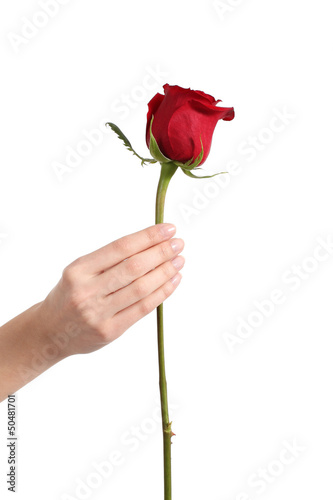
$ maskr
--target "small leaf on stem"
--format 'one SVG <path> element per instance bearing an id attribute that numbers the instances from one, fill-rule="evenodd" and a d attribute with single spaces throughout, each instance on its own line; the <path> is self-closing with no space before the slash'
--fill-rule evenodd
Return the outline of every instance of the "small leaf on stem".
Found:
<path id="1" fill-rule="evenodd" d="M 141 157 L 138 153 L 136 153 L 128 139 L 119 128 L 118 126 L 112 123 L 106 123 L 117 135 L 120 140 L 122 140 L 126 148 L 130 151 L 141 160 L 141 163 L 142 167 L 145 163 L 149 163 L 153 164 L 158 162 L 154 159 L 146 158 Z"/>
<path id="2" fill-rule="evenodd" d="M 182 168 L 182 171 L 188 176 L 192 178 L 198 179 L 211 178 L 217 175 L 228 173 L 229 172 L 219 172 L 212 175 L 201 176 L 197 176 L 195 175 L 190 171 L 186 170 Z"/>

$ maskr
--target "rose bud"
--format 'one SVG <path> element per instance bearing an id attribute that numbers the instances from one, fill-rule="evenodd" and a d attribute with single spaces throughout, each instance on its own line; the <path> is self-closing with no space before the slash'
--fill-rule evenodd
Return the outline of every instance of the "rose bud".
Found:
<path id="1" fill-rule="evenodd" d="M 217 103 L 221 101 L 201 91 L 196 91 L 166 84 L 164 88 L 165 95 L 157 93 L 148 104 L 146 135 L 147 145 L 150 151 L 151 133 L 155 139 L 161 153 L 170 160 L 184 164 L 199 158 L 200 162 L 194 166 L 202 165 L 209 155 L 213 134 L 217 123 L 220 119 L 228 121 L 234 119 L 234 108 L 217 107 Z"/>

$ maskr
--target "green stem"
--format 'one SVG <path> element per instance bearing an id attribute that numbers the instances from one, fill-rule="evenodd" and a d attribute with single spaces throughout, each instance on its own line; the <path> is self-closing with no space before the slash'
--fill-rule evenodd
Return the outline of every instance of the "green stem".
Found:
<path id="1" fill-rule="evenodd" d="M 161 404 L 163 439 L 164 473 L 164 500 L 171 500 L 172 493 L 171 490 L 171 436 L 172 438 L 171 422 L 169 422 L 167 391 L 167 386 L 165 370 L 164 339 L 163 316 L 163 303 L 157 309 L 157 322 L 158 344 L 159 374 L 160 396 Z M 164 209 L 166 192 L 170 181 L 178 167 L 171 163 L 165 163 L 161 165 L 161 173 L 158 186 L 156 200 L 156 211 L 155 224 L 162 223 L 164 219 Z"/>

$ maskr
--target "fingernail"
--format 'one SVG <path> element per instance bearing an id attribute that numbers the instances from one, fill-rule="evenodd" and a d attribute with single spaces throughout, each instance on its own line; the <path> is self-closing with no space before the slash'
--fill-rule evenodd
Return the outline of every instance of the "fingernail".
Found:
<path id="1" fill-rule="evenodd" d="M 176 227 L 172 224 L 167 223 L 161 225 L 161 232 L 163 236 L 167 237 L 171 237 L 176 231 Z"/>
<path id="2" fill-rule="evenodd" d="M 170 280 L 173 285 L 176 286 L 179 284 L 182 278 L 182 275 L 179 273 L 177 274 Z"/>
<path id="3" fill-rule="evenodd" d="M 172 263 L 174 267 L 178 270 L 180 270 L 183 266 L 185 261 L 184 257 L 181 256 L 177 256 L 176 258 L 172 260 Z"/>
<path id="4" fill-rule="evenodd" d="M 172 239 L 171 246 L 172 248 L 175 253 L 178 252 L 180 252 L 182 249 L 184 244 L 182 239 L 174 239 L 173 241 Z"/>

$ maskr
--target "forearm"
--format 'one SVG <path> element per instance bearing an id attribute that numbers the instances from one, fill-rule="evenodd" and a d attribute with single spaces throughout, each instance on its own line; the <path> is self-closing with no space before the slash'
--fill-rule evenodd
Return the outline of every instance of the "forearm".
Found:
<path id="1" fill-rule="evenodd" d="M 48 325 L 43 321 L 42 314 L 42 302 L 33 306 L 8 322 L 0 328 L 0 401 L 3 401 L 8 395 L 13 393 L 45 371 L 64 357 L 59 349 L 53 349 L 53 353 L 48 347 L 49 332 L 47 332 Z"/>

